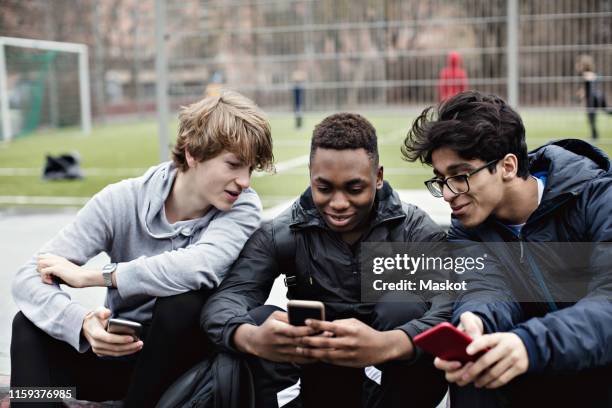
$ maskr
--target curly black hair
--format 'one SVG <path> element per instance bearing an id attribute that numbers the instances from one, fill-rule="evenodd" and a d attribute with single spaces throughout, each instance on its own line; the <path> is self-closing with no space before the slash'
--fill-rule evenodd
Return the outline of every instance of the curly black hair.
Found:
<path id="1" fill-rule="evenodd" d="M 337 113 L 327 117 L 315 127 L 311 141 L 310 160 L 312 161 L 315 152 L 317 148 L 333 149 L 337 150 L 354 149 L 364 148 L 375 166 L 378 167 L 379 157 L 377 145 L 377 137 L 375 129 L 371 123 L 361 115 L 353 113 Z"/>
<path id="2" fill-rule="evenodd" d="M 517 157 L 518 163 L 517 175 L 525 179 L 529 176 L 527 146 L 525 139 L 525 128 L 519 115 L 500 97 L 473 91 L 466 91 L 452 97 L 438 105 L 436 113 L 434 106 L 427 107 L 415 120 L 405 139 L 401 148 L 403 159 L 407 161 L 419 160 L 425 164 L 432 165 L 432 152 L 443 147 L 449 148 L 466 160 L 479 159 L 486 162 L 502 158 L 507 154 L 512 153 Z M 495 171 L 493 166 L 490 170 Z"/>

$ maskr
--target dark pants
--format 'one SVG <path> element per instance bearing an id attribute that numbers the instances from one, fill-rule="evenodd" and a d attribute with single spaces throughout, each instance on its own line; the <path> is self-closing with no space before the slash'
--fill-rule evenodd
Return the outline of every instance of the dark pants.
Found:
<path id="1" fill-rule="evenodd" d="M 454 385 L 450 388 L 451 407 L 456 408 L 524 408 L 548 406 L 558 408 L 586 407 L 591 408 L 612 407 L 612 365 L 608 366 L 597 368 L 575 373 L 537 374 L 530 374 L 517 377 L 505 386 L 495 390 L 477 389 L 472 385 L 461 387 Z"/>
<path id="2" fill-rule="evenodd" d="M 34 325 L 20 311 L 13 320 L 11 348 L 11 387 L 31 387 L 54 386 L 77 387 L 77 398 L 95 401 L 124 400 L 126 407 L 153 407 L 166 388 L 185 371 L 197 362 L 206 357 L 211 348 L 208 340 L 199 327 L 199 314 L 211 291 L 203 290 L 164 298 L 157 298 L 150 327 L 145 326 L 142 338 L 144 343 L 143 349 L 138 353 L 120 358 L 99 358 L 90 349 L 84 353 L 80 353 L 67 343 L 54 339 Z M 31 404 L 41 408 L 42 404 Z"/>
<path id="3" fill-rule="evenodd" d="M 598 138 L 598 134 L 596 122 L 596 109 L 594 108 L 588 108 L 587 112 L 587 116 L 591 133 L 591 139 L 593 140 L 597 140 Z"/>
<path id="4" fill-rule="evenodd" d="M 352 368 L 320 363 L 303 365 L 276 363 L 250 356 L 247 359 L 252 371 L 257 392 L 257 408 L 265 408 L 282 406 L 286 408 L 299 407 L 365 407 L 369 408 L 396 407 L 435 407 L 443 398 L 447 388 L 443 373 L 433 367 L 433 359 L 427 355 L 422 355 L 416 362 L 400 361 L 387 362 L 377 367 L 374 371 L 381 370 L 380 384 L 366 376 L 364 368 Z M 352 316 L 380 331 L 390 330 L 411 320 L 422 316 L 427 308 L 425 302 L 391 302 L 379 303 L 370 307 L 363 305 L 354 309 L 356 313 Z M 262 324 L 271 313 L 279 309 L 273 306 L 264 305 L 249 312 L 257 324 Z M 296 397 L 285 404 L 280 400 L 292 394 L 289 390 L 293 390 Z M 300 380 L 299 387 L 295 385 Z"/>

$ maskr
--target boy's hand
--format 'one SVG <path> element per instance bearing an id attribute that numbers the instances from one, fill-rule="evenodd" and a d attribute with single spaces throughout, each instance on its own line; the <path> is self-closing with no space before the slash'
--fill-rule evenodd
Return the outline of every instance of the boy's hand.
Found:
<path id="1" fill-rule="evenodd" d="M 42 254 L 38 256 L 37 265 L 37 271 L 41 274 L 41 278 L 44 283 L 50 284 L 54 283 L 53 278 L 56 277 L 62 280 L 63 282 L 72 287 L 77 288 L 85 287 L 85 277 L 81 267 L 69 261 L 63 257 L 51 254 Z"/>
<path id="2" fill-rule="evenodd" d="M 511 333 L 494 333 L 485 335 L 474 341 L 467 348 L 468 354 L 475 354 L 481 351 L 487 350 L 462 376 L 458 384 L 463 385 L 473 381 L 475 386 L 479 388 L 483 387 L 491 389 L 505 385 L 517 376 L 526 372 L 529 364 L 528 355 L 524 344 L 518 335 Z"/>
<path id="3" fill-rule="evenodd" d="M 54 284 L 54 277 L 58 278 L 64 283 L 74 288 L 81 288 L 95 286 L 105 286 L 101 271 L 97 271 L 89 270 L 79 266 L 60 256 L 52 254 L 42 254 L 38 256 L 37 265 L 37 270 L 41 275 L 42 281 L 47 284 Z"/>
<path id="4" fill-rule="evenodd" d="M 324 336 L 301 337 L 301 344 L 305 346 L 300 352 L 305 356 L 323 361 L 332 364 L 353 367 L 365 367 L 396 359 L 406 359 L 411 357 L 414 351 L 412 343 L 407 335 L 402 330 L 378 331 L 357 319 L 351 318 L 331 322 L 309 319 L 305 323 L 316 332 L 323 332 Z"/>
<path id="5" fill-rule="evenodd" d="M 460 317 L 460 321 L 457 327 L 457 329 L 465 333 L 474 340 L 482 336 L 484 332 L 484 328 L 482 320 L 475 314 L 471 312 L 464 312 Z"/>
<path id="6" fill-rule="evenodd" d="M 304 336 L 310 336 L 316 332 L 307 326 L 293 326 L 288 323 L 288 317 L 286 312 L 274 311 L 261 326 L 256 326 L 249 324 L 243 324 L 236 329 L 233 340 L 235 345 L 240 351 L 252 354 L 258 357 L 277 362 L 311 363 L 316 360 L 307 357 L 300 353 L 300 343 L 299 339 Z"/>
<path id="7" fill-rule="evenodd" d="M 82 329 L 82 333 L 91 346 L 93 352 L 99 356 L 110 356 L 117 357 L 132 354 L 142 349 L 144 343 L 140 340 L 136 340 L 131 336 L 108 333 L 105 329 L 111 314 L 110 310 L 101 306 L 93 312 L 88 313 L 83 321 Z"/>
<path id="8" fill-rule="evenodd" d="M 461 382 L 461 378 L 474 363 L 470 362 L 464 365 L 460 362 L 456 361 L 448 361 L 436 357 L 434 360 L 435 367 L 441 370 L 445 371 L 446 380 L 450 383 L 456 383 L 460 385 L 466 385 Z M 482 321 L 477 315 L 471 312 L 463 312 L 460 317 L 460 322 L 457 328 L 468 335 L 474 340 L 480 338 L 483 334 L 484 329 Z"/>
<path id="9" fill-rule="evenodd" d="M 503 386 L 517 376 L 526 372 L 529 364 L 527 352 L 522 340 L 515 333 L 496 333 L 483 335 L 483 324 L 479 317 L 469 311 L 461 315 L 461 322 L 458 327 L 475 340 L 466 349 L 468 354 L 473 355 L 483 351 L 487 351 L 477 360 L 464 365 L 456 361 L 446 361 L 439 358 L 434 359 L 434 365 L 445 372 L 446 380 L 451 383 L 455 383 L 460 386 L 473 382 L 476 387 L 483 387 L 491 389 Z"/>

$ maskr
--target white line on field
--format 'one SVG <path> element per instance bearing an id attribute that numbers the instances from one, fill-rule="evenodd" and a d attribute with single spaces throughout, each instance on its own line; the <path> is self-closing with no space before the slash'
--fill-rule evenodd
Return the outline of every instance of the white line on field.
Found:
<path id="1" fill-rule="evenodd" d="M 84 176 L 110 176 L 133 177 L 141 175 L 148 169 L 142 168 L 119 168 L 115 169 L 95 168 L 83 168 Z M 283 173 L 289 170 L 308 164 L 309 159 L 309 155 L 303 155 L 291 159 L 280 162 L 276 164 L 277 173 Z M 42 174 L 42 170 L 37 168 L 0 168 L 0 176 L 39 176 Z M 258 172 L 253 175 L 259 177 L 267 176 L 269 174 L 265 172 Z"/>
<path id="2" fill-rule="evenodd" d="M 276 169 L 276 174 L 287 173 L 291 170 L 308 164 L 310 155 L 306 155 L 298 156 L 298 157 L 280 162 L 275 165 Z M 403 131 L 402 129 L 397 129 L 386 134 L 379 138 L 379 142 L 389 141 L 390 139 L 394 139 L 401 135 Z M 260 177 L 267 176 L 269 173 L 262 172 L 253 173 L 255 177 Z"/>
<path id="3" fill-rule="evenodd" d="M 425 168 L 413 168 L 409 167 L 403 168 L 392 168 L 384 167 L 384 174 L 387 175 L 433 175 L 432 170 Z M 302 175 L 306 174 L 302 168 L 291 168 L 293 169 L 288 169 L 282 172 L 285 176 L 292 175 Z"/>
<path id="4" fill-rule="evenodd" d="M 306 165 L 309 161 L 309 155 L 303 155 L 281 162 L 277 163 L 275 166 L 276 170 L 276 174 L 284 173 L 292 169 Z M 261 172 L 252 173 L 254 177 L 264 177 L 269 175 L 271 173 Z"/>
<path id="5" fill-rule="evenodd" d="M 76 206 L 83 206 L 89 199 L 89 197 L 63 197 L 41 196 L 0 196 L 0 204 L 42 205 L 53 205 Z"/>
<path id="6" fill-rule="evenodd" d="M 129 177 L 136 177 L 141 175 L 148 169 L 144 168 L 117 168 L 113 169 L 103 168 L 83 168 L 83 172 L 85 176 L 106 176 Z M 302 174 L 301 170 L 295 170 L 309 163 L 309 155 L 302 155 L 297 157 L 280 162 L 276 164 L 276 174 Z M 0 177 L 5 176 L 40 176 L 43 170 L 39 168 L 0 168 Z M 385 145 L 394 144 L 398 141 L 398 137 L 403 137 L 405 133 L 405 129 L 395 129 L 379 137 L 379 145 Z M 431 171 L 427 169 L 395 168 L 385 168 L 387 174 L 400 174 L 412 175 L 431 174 Z M 293 139 L 276 142 L 282 145 L 309 145 L 309 141 Z M 542 138 L 529 138 L 529 142 L 548 142 L 550 139 Z M 263 172 L 257 172 L 252 175 L 255 177 L 264 177 L 269 175 L 269 173 Z M 602 140 L 596 144 L 605 145 L 612 144 L 612 141 Z"/>
<path id="7" fill-rule="evenodd" d="M 85 176 L 125 176 L 129 177 L 142 175 L 146 170 L 146 168 L 118 168 L 114 169 L 102 168 L 83 168 L 83 172 Z M 0 168 L 0 176 L 38 176 L 42 175 L 42 169 L 36 168 Z"/>

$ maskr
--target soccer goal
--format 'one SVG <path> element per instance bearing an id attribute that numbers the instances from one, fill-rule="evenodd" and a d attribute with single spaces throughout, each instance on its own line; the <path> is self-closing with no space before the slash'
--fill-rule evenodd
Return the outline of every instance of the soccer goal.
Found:
<path id="1" fill-rule="evenodd" d="M 48 41 L 8 37 L 0 37 L 0 113 L 1 129 L 0 140 L 9 141 L 16 137 L 28 134 L 42 127 L 54 127 L 80 125 L 84 134 L 91 133 L 91 107 L 89 83 L 88 50 L 86 45 L 73 43 Z"/>

